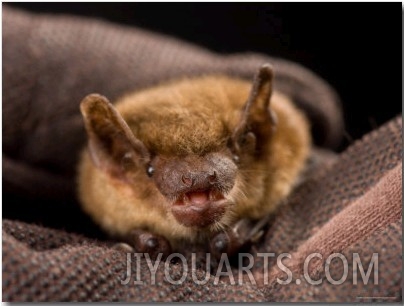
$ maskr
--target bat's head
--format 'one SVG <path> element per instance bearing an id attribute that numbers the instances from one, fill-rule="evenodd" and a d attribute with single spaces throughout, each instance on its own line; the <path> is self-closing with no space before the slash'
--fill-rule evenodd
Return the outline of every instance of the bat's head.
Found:
<path id="1" fill-rule="evenodd" d="M 191 106 L 177 122 L 174 117 L 179 116 L 178 112 L 169 118 L 170 110 L 163 107 L 147 117 L 122 115 L 105 97 L 95 94 L 89 95 L 81 102 L 81 109 L 89 139 L 89 149 L 94 165 L 103 170 L 113 177 L 133 186 L 138 192 L 140 200 L 155 202 L 158 198 L 164 199 L 165 203 L 150 203 L 150 205 L 164 205 L 167 216 L 185 227 L 201 229 L 217 226 L 223 219 L 228 218 L 235 202 L 234 197 L 237 191 L 239 167 L 258 157 L 264 143 L 270 138 L 275 126 L 275 118 L 269 107 L 273 74 L 270 66 L 263 66 L 256 75 L 251 91 L 244 104 L 228 111 L 236 114 L 232 119 L 232 124 L 226 124 L 223 119 L 215 119 L 214 109 L 210 118 L 199 118 L 200 112 Z M 158 192 L 160 197 L 152 196 Z M 216 129 L 212 126 L 221 126 Z M 144 112 L 150 112 L 150 108 Z"/>

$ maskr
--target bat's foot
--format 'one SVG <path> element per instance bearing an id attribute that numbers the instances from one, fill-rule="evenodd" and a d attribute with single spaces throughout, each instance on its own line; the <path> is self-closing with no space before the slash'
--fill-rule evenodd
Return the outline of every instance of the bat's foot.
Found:
<path id="1" fill-rule="evenodd" d="M 263 228 L 268 224 L 269 220 L 269 215 L 256 222 L 254 222 L 248 219 L 241 219 L 230 228 L 226 231 L 217 233 L 212 236 L 210 240 L 209 247 L 210 252 L 215 258 L 220 259 L 221 255 L 225 253 L 230 257 L 234 255 L 240 251 L 240 249 L 244 248 L 260 239 L 264 233 Z"/>
<path id="2" fill-rule="evenodd" d="M 209 251 L 215 258 L 219 260 L 222 254 L 225 253 L 230 257 L 237 253 L 244 244 L 244 243 L 235 237 L 232 231 L 228 230 L 229 231 L 220 232 L 213 236 L 210 241 L 209 246 Z"/>
<path id="3" fill-rule="evenodd" d="M 148 253 L 151 259 L 156 259 L 161 252 L 163 258 L 167 257 L 171 252 L 171 245 L 165 237 L 158 235 L 152 233 L 144 230 L 137 229 L 131 231 L 125 241 L 132 246 L 136 252 L 141 253 Z"/>
<path id="4" fill-rule="evenodd" d="M 114 244 L 112 248 L 115 250 L 126 253 L 134 253 L 135 251 L 133 247 L 132 248 L 129 244 L 122 242 Z"/>

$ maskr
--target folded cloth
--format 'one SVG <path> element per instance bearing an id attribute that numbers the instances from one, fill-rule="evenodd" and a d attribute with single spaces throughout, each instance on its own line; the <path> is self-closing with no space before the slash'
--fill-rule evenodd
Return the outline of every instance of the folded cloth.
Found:
<path id="1" fill-rule="evenodd" d="M 234 286 L 231 277 L 215 278 L 218 263 L 212 265 L 211 275 L 205 285 L 197 284 L 192 277 L 192 252 L 197 253 L 194 272 L 200 280 L 206 271 L 204 250 L 191 247 L 183 251 L 189 271 L 181 285 L 170 282 L 167 275 L 175 279 L 182 278 L 181 261 L 160 263 L 156 271 L 154 284 L 148 261 L 131 257 L 133 279 L 139 274 L 143 284 L 125 283 L 127 254 L 112 247 L 113 243 L 97 232 L 89 232 L 90 222 L 77 207 L 74 176 L 78 155 L 86 140 L 78 105 L 84 96 L 93 92 L 104 94 L 112 100 L 130 91 L 150 86 L 173 78 L 213 73 L 223 73 L 249 79 L 260 65 L 266 62 L 273 63 L 276 73 L 275 89 L 292 97 L 298 106 L 306 112 L 311 121 L 314 138 L 318 146 L 329 148 L 338 144 L 343 130 L 342 117 L 337 94 L 324 80 L 297 64 L 280 59 L 258 54 L 244 54 L 226 55 L 216 54 L 171 38 L 141 30 L 83 18 L 32 14 L 3 6 L 3 219 L 3 281 L 3 301 L 339 301 L 401 301 L 401 184 L 402 122 L 398 117 L 352 145 L 340 155 L 317 154 L 317 164 L 276 214 L 263 239 L 247 250 L 255 261 L 252 273 L 255 283 L 242 274 L 243 285 L 239 280 L 240 269 L 233 262 Z M 358 275 L 358 284 L 354 286 L 353 253 L 358 253 L 366 271 L 370 271 L 369 261 L 373 260 L 372 276 L 366 285 Z M 287 276 L 276 263 L 277 255 L 290 252 L 291 257 L 285 264 L 292 272 L 292 282 L 283 286 L 277 280 Z M 345 271 L 337 261 L 346 258 L 348 277 L 341 285 L 334 285 L 329 279 L 339 280 Z M 257 253 L 276 253 L 268 262 L 268 274 L 264 273 L 264 261 Z M 338 253 L 340 258 L 332 261 L 329 274 L 325 264 L 332 253 Z M 313 253 L 321 253 L 322 259 L 315 257 L 305 270 L 305 260 Z M 378 254 L 378 283 L 375 278 L 376 268 L 373 252 Z M 318 285 L 311 285 L 304 276 L 314 280 L 324 280 Z"/>

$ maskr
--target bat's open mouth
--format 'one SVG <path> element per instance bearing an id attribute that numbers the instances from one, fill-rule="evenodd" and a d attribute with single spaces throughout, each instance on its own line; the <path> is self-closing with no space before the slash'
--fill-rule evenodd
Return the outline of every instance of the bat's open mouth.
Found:
<path id="1" fill-rule="evenodd" d="M 208 189 L 206 190 L 198 190 L 185 193 L 179 196 L 172 206 L 172 212 L 177 221 L 181 224 L 188 227 L 200 227 L 200 228 L 208 226 L 217 221 L 224 215 L 228 201 L 222 193 L 215 189 Z"/>
<path id="2" fill-rule="evenodd" d="M 175 205 L 187 205 L 204 206 L 209 202 L 214 202 L 219 201 L 225 199 L 224 195 L 220 192 L 214 189 L 208 189 L 210 190 L 206 190 L 194 191 L 188 192 L 179 197 L 174 204 Z"/>

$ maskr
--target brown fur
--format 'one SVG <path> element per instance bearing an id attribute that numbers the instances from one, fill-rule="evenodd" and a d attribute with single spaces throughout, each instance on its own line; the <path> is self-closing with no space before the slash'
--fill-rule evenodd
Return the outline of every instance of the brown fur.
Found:
<path id="1" fill-rule="evenodd" d="M 304 116 L 287 97 L 277 92 L 273 92 L 270 105 L 277 118 L 276 130 L 263 148 L 265 153 L 262 157 L 252 155 L 242 160 L 238 167 L 235 184 L 228 196 L 232 203 L 220 221 L 207 229 L 197 229 L 179 224 L 169 211 L 170 203 L 157 189 L 155 185 L 146 174 L 144 168 L 136 167 L 129 172 L 129 180 L 123 180 L 94 165 L 87 151 L 83 152 L 82 158 L 79 168 L 79 195 L 84 208 L 109 234 L 125 236 L 133 228 L 142 228 L 164 236 L 174 245 L 180 240 L 199 241 L 204 239 L 210 232 L 225 228 L 241 218 L 258 219 L 272 212 L 290 192 L 300 173 L 303 168 L 310 149 L 311 142 L 308 123 Z M 193 155 L 203 155 L 210 152 L 220 152 L 225 150 L 229 139 L 239 123 L 243 107 L 251 89 L 251 82 L 224 76 L 207 76 L 194 79 L 186 79 L 169 83 L 128 95 L 117 101 L 115 105 L 137 139 L 141 140 L 152 155 L 169 158 Z"/>

